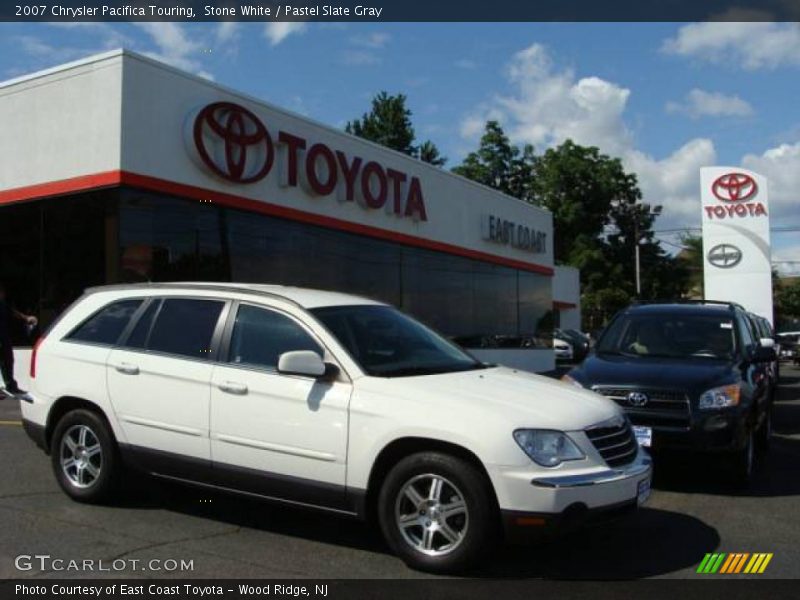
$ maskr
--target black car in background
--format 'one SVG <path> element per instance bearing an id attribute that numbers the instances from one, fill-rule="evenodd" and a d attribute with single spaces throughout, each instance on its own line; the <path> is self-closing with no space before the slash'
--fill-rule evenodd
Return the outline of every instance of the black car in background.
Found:
<path id="1" fill-rule="evenodd" d="M 770 377 L 770 393 L 774 395 L 779 379 L 779 347 L 776 336 L 771 324 L 766 318 L 752 313 L 748 313 L 751 322 L 754 335 L 758 338 L 761 345 L 775 349 L 775 360 L 768 364 L 768 374 Z"/>
<path id="2" fill-rule="evenodd" d="M 693 303 L 634 305 L 616 314 L 598 341 L 593 353 L 580 365 L 564 376 L 564 380 L 596 391 L 621 405 L 631 420 L 640 443 L 657 453 L 681 450 L 715 453 L 743 484 L 752 476 L 756 446 L 765 449 L 768 445 L 771 428 L 771 397 L 768 378 L 768 366 L 775 358 L 775 351 L 760 344 L 745 310 L 734 304 L 703 302 Z"/>
<path id="3" fill-rule="evenodd" d="M 588 355 L 590 348 L 590 342 L 589 338 L 577 330 L 556 328 L 553 332 L 553 337 L 569 344 L 573 350 L 572 360 L 576 362 L 580 362 Z"/>

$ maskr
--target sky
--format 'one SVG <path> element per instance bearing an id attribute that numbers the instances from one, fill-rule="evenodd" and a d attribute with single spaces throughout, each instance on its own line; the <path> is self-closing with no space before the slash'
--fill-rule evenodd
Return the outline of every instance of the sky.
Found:
<path id="1" fill-rule="evenodd" d="M 627 170 L 636 174 L 646 202 L 665 207 L 655 227 L 667 250 L 677 251 L 675 229 L 700 226 L 699 168 L 714 165 L 743 166 L 769 177 L 773 259 L 782 274 L 800 274 L 800 23 L 636 23 L 614 24 L 483 23 L 441 24 L 415 23 L 272 23 L 132 23 L 0 24 L 0 81 L 123 46 L 338 128 L 368 110 L 371 98 L 380 91 L 407 95 L 418 140 L 431 139 L 448 159 L 447 167 L 456 166 L 477 144 L 487 118 L 499 120 L 515 144 L 532 143 L 539 153 L 569 138 L 621 159 Z"/>

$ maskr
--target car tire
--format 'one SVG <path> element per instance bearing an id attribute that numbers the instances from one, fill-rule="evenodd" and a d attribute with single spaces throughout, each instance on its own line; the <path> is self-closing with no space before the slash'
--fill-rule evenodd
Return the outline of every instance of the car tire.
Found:
<path id="1" fill-rule="evenodd" d="M 100 503 L 109 501 L 117 490 L 118 471 L 121 467 L 115 440 L 105 419 L 96 413 L 85 409 L 79 409 L 68 412 L 60 419 L 55 428 L 51 444 L 51 463 L 56 478 L 63 491 L 73 500 L 89 503 Z"/>
<path id="2" fill-rule="evenodd" d="M 461 572 L 475 565 L 498 542 L 499 518 L 493 493 L 484 474 L 470 462 L 451 455 L 437 452 L 423 452 L 406 457 L 397 463 L 384 480 L 378 499 L 378 516 L 384 538 L 392 549 L 409 567 L 424 571 L 443 573 Z"/>
<path id="3" fill-rule="evenodd" d="M 765 453 L 769 451 L 772 431 L 772 408 L 771 406 L 766 409 L 765 416 L 757 435 L 756 441 L 759 452 Z"/>
<path id="4" fill-rule="evenodd" d="M 739 486 L 743 487 L 747 487 L 751 482 L 755 466 L 755 448 L 756 444 L 754 431 L 749 429 L 744 447 L 734 453 L 733 457 L 732 472 L 734 483 Z"/>

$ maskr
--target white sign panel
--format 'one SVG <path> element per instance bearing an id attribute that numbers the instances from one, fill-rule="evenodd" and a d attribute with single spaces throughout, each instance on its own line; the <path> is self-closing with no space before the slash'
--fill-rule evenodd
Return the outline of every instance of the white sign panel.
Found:
<path id="1" fill-rule="evenodd" d="M 704 286 L 706 299 L 737 302 L 748 310 L 765 317 L 772 323 L 773 315 L 771 268 L 770 229 L 767 179 L 759 174 L 736 167 L 711 167 L 701 169 L 702 228 L 704 263 Z"/>

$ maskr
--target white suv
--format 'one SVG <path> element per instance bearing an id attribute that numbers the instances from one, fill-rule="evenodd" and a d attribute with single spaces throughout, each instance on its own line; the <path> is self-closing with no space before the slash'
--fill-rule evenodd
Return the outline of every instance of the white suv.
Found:
<path id="1" fill-rule="evenodd" d="M 88 290 L 37 343 L 31 360 L 32 394 L 21 406 L 27 433 L 51 456 L 54 473 L 63 490 L 74 499 L 93 503 L 109 499 L 127 466 L 164 478 L 359 517 L 375 517 L 390 547 L 411 566 L 432 571 L 457 571 L 474 563 L 504 529 L 507 534 L 548 532 L 592 518 L 632 511 L 650 494 L 651 459 L 638 446 L 627 420 L 614 403 L 590 392 L 552 379 L 482 363 L 442 337 L 390 306 L 346 294 L 277 286 L 193 283 L 106 286 Z"/>

